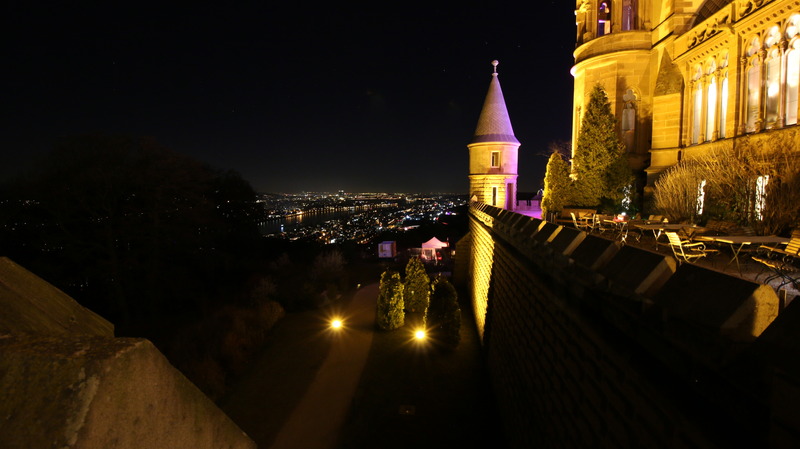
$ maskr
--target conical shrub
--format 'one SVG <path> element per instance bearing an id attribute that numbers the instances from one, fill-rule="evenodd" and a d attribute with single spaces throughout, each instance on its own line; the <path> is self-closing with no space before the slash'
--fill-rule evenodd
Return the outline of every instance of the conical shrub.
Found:
<path id="1" fill-rule="evenodd" d="M 377 302 L 376 321 L 376 325 L 383 330 L 389 330 L 396 329 L 403 326 L 405 318 L 403 294 L 403 285 L 399 272 L 388 270 L 382 274 L 379 289 L 379 293 Z"/>

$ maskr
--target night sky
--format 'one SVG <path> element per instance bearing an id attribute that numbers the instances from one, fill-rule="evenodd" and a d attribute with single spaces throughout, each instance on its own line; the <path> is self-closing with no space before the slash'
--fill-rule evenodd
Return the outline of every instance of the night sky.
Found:
<path id="1" fill-rule="evenodd" d="M 151 136 L 168 147 L 219 168 L 236 170 L 259 192 L 344 191 L 467 192 L 468 144 L 492 76 L 491 60 L 499 59 L 500 81 L 516 136 L 520 141 L 520 191 L 534 191 L 541 186 L 549 143 L 569 140 L 574 39 L 574 2 L 552 0 L 526 3 L 525 8 L 503 6 L 502 2 L 474 2 L 471 6 L 411 8 L 407 3 L 372 2 L 360 5 L 320 5 L 299 1 L 296 6 L 265 2 L 180 8 L 161 4 L 102 2 L 37 6 L 37 2 L 6 2 L 2 19 L 4 64 L 3 131 L 0 135 L 0 176 L 19 173 L 63 136 L 93 133 Z"/>

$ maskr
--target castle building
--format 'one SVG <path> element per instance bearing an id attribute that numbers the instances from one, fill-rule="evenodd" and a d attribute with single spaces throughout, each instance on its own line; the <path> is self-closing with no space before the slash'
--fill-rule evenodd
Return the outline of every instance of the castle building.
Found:
<path id="1" fill-rule="evenodd" d="M 631 167 L 640 174 L 645 193 L 651 192 L 660 173 L 683 159 L 696 158 L 717 145 L 734 147 L 737 142 L 770 133 L 783 133 L 797 150 L 798 99 L 800 95 L 800 0 L 577 0 L 575 13 L 577 30 L 575 51 L 572 142 L 575 147 L 582 114 L 593 86 L 599 83 L 607 93 L 617 120 L 617 130 L 626 147 Z M 755 145 L 768 152 L 767 145 Z"/>
<path id="2" fill-rule="evenodd" d="M 494 67 L 490 84 L 473 138 L 468 145 L 469 153 L 469 169 L 470 195 L 473 200 L 508 210 L 514 210 L 516 201 L 518 169 L 518 150 L 520 143 L 515 136 L 513 130 L 498 78 L 497 68 L 498 60 L 491 63 Z"/>

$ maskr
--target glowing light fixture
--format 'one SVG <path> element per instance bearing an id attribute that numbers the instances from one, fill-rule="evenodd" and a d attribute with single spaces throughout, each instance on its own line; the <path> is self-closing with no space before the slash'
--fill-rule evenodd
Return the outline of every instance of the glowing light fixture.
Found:
<path id="1" fill-rule="evenodd" d="M 341 328 L 343 324 L 341 320 L 339 319 L 333 319 L 331 322 L 331 328 L 335 329 L 339 329 Z"/>
<path id="2" fill-rule="evenodd" d="M 416 340 L 424 340 L 426 337 L 426 331 L 422 329 L 417 329 L 419 330 L 416 330 L 414 335 Z"/>

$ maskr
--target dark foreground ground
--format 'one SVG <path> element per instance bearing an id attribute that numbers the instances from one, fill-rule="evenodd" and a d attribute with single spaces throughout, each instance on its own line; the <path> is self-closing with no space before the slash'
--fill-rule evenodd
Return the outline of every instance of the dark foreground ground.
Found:
<path id="1" fill-rule="evenodd" d="M 433 342 L 420 343 L 411 339 L 416 316 L 408 316 L 404 328 L 388 332 L 375 332 L 369 357 L 338 444 L 339 448 L 501 448 L 505 446 L 492 403 L 485 373 L 481 360 L 479 340 L 469 310 L 462 305 L 461 343 L 455 351 L 439 350 Z"/>
<path id="2" fill-rule="evenodd" d="M 344 424 L 324 447 L 349 448 L 382 448 L 505 447 L 491 401 L 481 357 L 480 344 L 469 309 L 462 304 L 461 345 L 454 351 L 442 351 L 431 341 L 420 343 L 412 339 L 413 323 L 418 317 L 409 315 L 406 326 L 394 331 L 374 331 L 370 348 L 354 394 L 348 404 L 344 404 Z M 278 324 L 251 368 L 231 387 L 230 392 L 220 403 L 222 409 L 263 449 L 278 446 L 274 443 L 285 441 L 285 433 L 277 437 L 289 422 L 296 422 L 298 406 L 314 382 L 329 353 L 332 341 L 327 328 L 328 319 L 333 310 L 346 308 L 352 297 L 347 297 L 325 309 L 290 314 Z M 324 426 L 318 417 L 308 420 L 305 431 L 314 432 Z"/>

